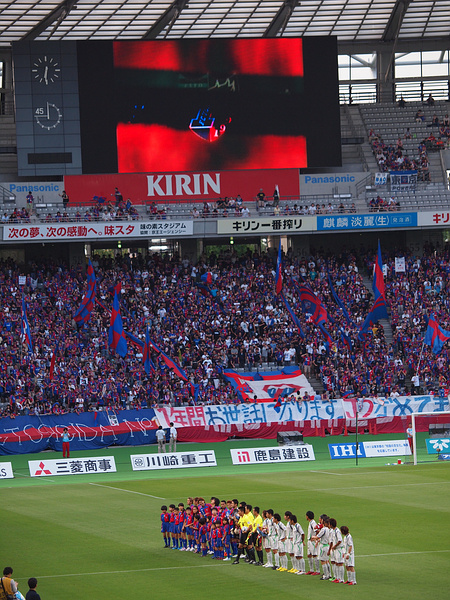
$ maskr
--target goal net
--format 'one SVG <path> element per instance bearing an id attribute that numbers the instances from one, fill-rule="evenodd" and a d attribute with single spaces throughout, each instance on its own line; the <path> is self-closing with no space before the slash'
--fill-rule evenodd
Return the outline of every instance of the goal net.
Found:
<path id="1" fill-rule="evenodd" d="M 410 417 L 410 423 L 407 430 L 408 440 L 411 448 L 414 465 L 424 461 L 433 459 L 433 454 L 437 459 L 440 452 L 450 454 L 450 444 L 446 453 L 447 443 L 438 440 L 450 439 L 450 411 L 440 411 L 436 412 L 411 413 Z M 428 444 L 426 440 L 431 440 Z"/>

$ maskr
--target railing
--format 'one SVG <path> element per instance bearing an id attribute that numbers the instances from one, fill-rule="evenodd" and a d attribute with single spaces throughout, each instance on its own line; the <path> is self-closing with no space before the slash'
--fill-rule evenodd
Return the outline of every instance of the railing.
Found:
<path id="1" fill-rule="evenodd" d="M 8 190 L 2 186 L 0 186 L 0 203 L 5 204 L 15 204 L 16 202 L 16 195 Z"/>
<path id="2" fill-rule="evenodd" d="M 0 97 L 0 116 L 14 116 L 14 102 L 11 100 L 4 100 L 6 99 Z"/>

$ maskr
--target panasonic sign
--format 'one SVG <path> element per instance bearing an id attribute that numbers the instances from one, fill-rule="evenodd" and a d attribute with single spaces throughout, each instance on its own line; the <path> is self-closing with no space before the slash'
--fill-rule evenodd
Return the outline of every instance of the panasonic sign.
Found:
<path id="1" fill-rule="evenodd" d="M 177 196 L 181 197 L 190 196 L 208 196 L 212 194 L 220 194 L 221 190 L 220 179 L 220 173 L 210 174 L 206 173 L 184 174 L 147 175 L 148 197 L 170 197 Z"/>

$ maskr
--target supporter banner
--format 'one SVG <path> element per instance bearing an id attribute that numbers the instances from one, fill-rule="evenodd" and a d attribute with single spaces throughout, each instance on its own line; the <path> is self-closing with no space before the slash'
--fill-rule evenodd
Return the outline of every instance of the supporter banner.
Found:
<path id="1" fill-rule="evenodd" d="M 389 171 L 390 179 L 391 191 L 400 191 L 415 190 L 417 185 L 417 171 Z"/>
<path id="2" fill-rule="evenodd" d="M 438 211 L 434 211 L 418 212 L 418 223 L 419 227 L 441 227 L 444 225 L 450 225 L 450 212 L 448 211 L 436 210 Z"/>
<path id="3" fill-rule="evenodd" d="M 312 231 L 317 231 L 316 217 L 292 216 L 279 216 L 267 218 L 239 218 L 219 219 L 217 222 L 217 233 L 231 235 L 268 234 L 285 234 Z"/>
<path id="4" fill-rule="evenodd" d="M 62 223 L 51 223 L 43 225 L 6 225 L 3 229 L 3 240 L 13 242 L 29 240 L 43 241 L 87 239 L 91 240 L 122 239 L 133 239 L 145 237 L 181 237 L 193 235 L 193 221 L 168 221 L 157 221 L 93 222 L 76 224 Z"/>
<path id="5" fill-rule="evenodd" d="M 358 456 L 361 457 L 398 456 L 404 456 L 411 455 L 411 451 L 407 440 L 391 440 L 393 441 L 369 442 L 362 442 L 358 444 Z M 356 444 L 348 443 L 350 444 L 328 444 L 331 459 L 335 459 L 356 458 Z"/>
<path id="6" fill-rule="evenodd" d="M 395 398 L 379 398 L 375 399 L 371 398 L 355 399 L 343 399 L 342 402 L 345 419 L 356 419 L 356 407 L 358 403 L 358 417 L 362 419 L 393 416 L 407 416 L 413 413 L 430 412 L 446 411 L 450 410 L 449 401 L 447 397 L 436 397 L 427 395 L 425 396 L 406 396 Z"/>
<path id="7" fill-rule="evenodd" d="M 113 197 L 116 186 L 125 199 L 129 198 L 135 203 L 151 201 L 160 202 L 170 201 L 189 202 L 211 199 L 212 200 L 227 196 L 236 197 L 239 193 L 245 202 L 253 201 L 262 187 L 267 196 L 271 197 L 278 184 L 281 196 L 291 196 L 297 199 L 300 194 L 299 169 L 268 169 L 266 170 L 232 170 L 228 171 L 157 173 L 90 175 L 69 175 L 64 178 L 65 189 L 74 204 L 91 204 L 93 196 Z"/>
<path id="8" fill-rule="evenodd" d="M 40 452 L 46 450 L 62 451 L 62 430 L 67 426 L 70 437 L 70 450 L 101 449 L 113 444 L 120 445 L 140 445 L 156 442 L 155 432 L 158 426 L 153 409 L 136 410 L 109 412 L 104 411 L 80 413 L 69 413 L 64 415 L 26 416 L 18 416 L 13 419 L 7 417 L 0 419 L 0 455 Z"/>
<path id="9" fill-rule="evenodd" d="M 198 452 L 184 452 L 161 454 L 142 454 L 130 456 L 132 468 L 133 471 L 152 470 L 179 468 L 208 467 L 217 466 L 215 453 L 212 449 Z"/>
<path id="10" fill-rule="evenodd" d="M 13 470 L 12 467 L 12 463 L 8 462 L 4 462 L 0 463 L 0 480 L 5 479 L 10 479 L 14 478 Z"/>
<path id="11" fill-rule="evenodd" d="M 426 439 L 427 453 L 430 454 L 436 454 L 440 453 L 444 451 L 450 451 L 450 438 L 437 438 L 435 439 Z"/>
<path id="12" fill-rule="evenodd" d="M 395 272 L 397 273 L 402 272 L 406 272 L 406 268 L 405 257 L 395 257 Z"/>
<path id="13" fill-rule="evenodd" d="M 31 477 L 40 477 L 62 475 L 72 475 L 92 473 L 97 473 L 116 472 L 115 460 L 113 456 L 105 457 L 90 457 L 62 459 L 58 460 L 53 459 L 33 460 L 28 462 L 30 474 Z"/>
<path id="14" fill-rule="evenodd" d="M 241 449 L 231 449 L 230 451 L 233 464 L 250 464 L 290 462 L 310 461 L 314 461 L 315 457 L 313 447 L 307 443 L 303 445 L 280 447 Z"/>
<path id="15" fill-rule="evenodd" d="M 438 459 L 441 460 L 450 461 L 450 454 L 439 454 Z"/>
<path id="16" fill-rule="evenodd" d="M 376 172 L 374 176 L 374 185 L 377 186 L 384 185 L 387 183 L 387 179 L 388 175 L 387 172 Z"/>
<path id="17" fill-rule="evenodd" d="M 218 425 L 254 425 L 266 423 L 283 423 L 287 421 L 305 421 L 309 420 L 318 421 L 322 419 L 339 419 L 344 417 L 340 399 L 325 402 L 312 400 L 305 402 L 282 402 L 277 407 L 277 403 L 254 403 L 234 405 L 213 405 L 189 407 L 176 407 L 155 409 L 156 417 L 163 427 L 169 427 L 169 423 L 173 422 L 176 427 L 210 427 Z"/>
<path id="18" fill-rule="evenodd" d="M 392 213 L 372 213 L 366 214 L 317 216 L 317 230 L 322 231 L 354 230 L 396 228 L 403 227 L 408 228 L 417 226 L 417 213 L 402 213 L 394 212 Z"/>
<path id="19" fill-rule="evenodd" d="M 280 371 L 262 372 L 245 372 L 239 373 L 235 371 L 227 369 L 222 371 L 223 376 L 233 387 L 241 399 L 254 401 L 256 397 L 257 402 L 269 402 L 300 392 L 302 398 L 306 392 L 311 396 L 315 397 L 315 392 L 305 376 L 303 375 L 298 367 L 286 367 Z"/>
<path id="20" fill-rule="evenodd" d="M 13 419 L 6 417 L 0 419 L 0 455 L 23 454 L 47 450 L 62 451 L 62 429 L 68 426 L 71 450 L 89 450 L 105 448 L 113 444 L 133 446 L 156 443 L 156 428 L 161 424 L 166 429 L 172 421 L 178 427 L 178 441 L 212 442 L 225 440 L 232 436 L 252 438 L 274 438 L 278 432 L 294 428 L 305 436 L 325 435 L 327 430 L 337 436 L 346 431 L 354 433 L 356 400 L 334 400 L 327 401 L 312 400 L 301 402 L 273 402 L 177 407 L 166 407 L 156 410 L 151 409 L 73 413 L 63 415 L 19 416 Z M 403 433 L 412 412 L 433 412 L 449 410 L 448 398 L 421 396 L 390 399 L 362 399 L 358 422 L 361 429 L 373 426 L 375 433 Z M 416 416 L 416 431 L 428 431 L 429 418 Z"/>

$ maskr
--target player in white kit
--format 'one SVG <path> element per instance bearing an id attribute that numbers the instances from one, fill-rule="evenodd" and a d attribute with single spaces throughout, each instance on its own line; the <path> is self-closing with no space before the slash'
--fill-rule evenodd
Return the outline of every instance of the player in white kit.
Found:
<path id="1" fill-rule="evenodd" d="M 293 531 L 290 520 L 292 515 L 291 511 L 286 511 L 284 515 L 284 519 L 286 522 L 286 539 L 285 543 L 286 557 L 291 557 L 292 567 L 288 572 L 295 574 L 296 570 L 294 567 L 293 539 Z"/>
<path id="2" fill-rule="evenodd" d="M 311 510 L 306 513 L 306 520 L 308 521 L 307 540 L 307 551 L 309 570 L 306 574 L 309 575 L 320 575 L 320 565 L 318 557 L 318 548 L 312 540 L 312 538 L 316 533 L 318 526 L 314 518 L 314 514 Z"/>
<path id="3" fill-rule="evenodd" d="M 347 572 L 347 581 L 344 583 L 351 585 L 356 585 L 355 560 L 354 549 L 354 545 L 352 537 L 347 526 L 341 526 L 340 529 L 343 537 L 344 555 L 345 565 Z"/>
<path id="4" fill-rule="evenodd" d="M 301 526 L 297 521 L 296 515 L 291 515 L 290 523 L 293 531 L 293 556 L 292 560 L 293 566 L 297 575 L 301 575 L 305 574 L 305 562 L 303 556 L 303 547 L 305 536 L 304 532 Z"/>
<path id="5" fill-rule="evenodd" d="M 328 555 L 330 535 L 329 522 L 328 516 L 323 519 L 323 527 L 318 531 L 316 535 L 312 536 L 312 541 L 317 542 L 319 550 L 319 559 L 321 563 L 322 567 L 322 575 L 321 579 L 326 580 L 330 579 L 331 574 Z"/>
<path id="6" fill-rule="evenodd" d="M 262 514 L 263 514 L 263 524 L 262 528 L 263 544 L 267 557 L 267 561 L 263 566 L 267 568 L 269 567 L 273 567 L 273 556 L 271 552 L 271 537 L 272 521 L 272 517 L 268 510 L 264 510 Z M 273 511 L 269 511 L 272 513 L 273 515 Z"/>
<path id="7" fill-rule="evenodd" d="M 344 583 L 344 570 L 343 547 L 343 540 L 341 532 L 337 527 L 336 519 L 330 517 L 330 542 L 329 555 L 334 575 L 331 580 L 336 583 Z"/>
<path id="8" fill-rule="evenodd" d="M 281 566 L 276 570 L 283 572 L 287 572 L 287 568 L 288 560 L 286 554 L 286 544 L 285 546 L 286 538 L 286 527 L 281 520 L 281 516 L 277 513 L 275 513 L 273 519 L 274 523 L 277 527 L 278 531 L 278 551 L 280 563 Z"/>

